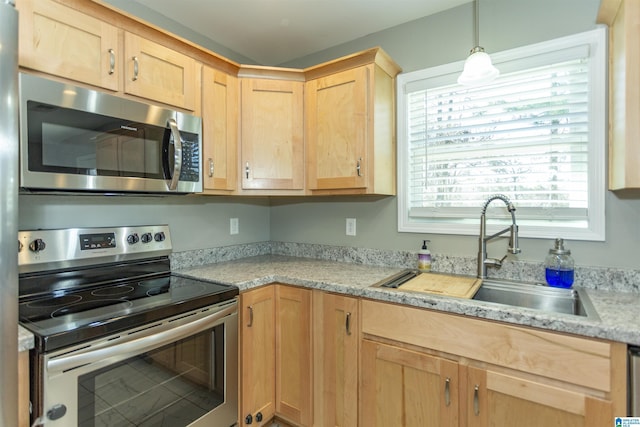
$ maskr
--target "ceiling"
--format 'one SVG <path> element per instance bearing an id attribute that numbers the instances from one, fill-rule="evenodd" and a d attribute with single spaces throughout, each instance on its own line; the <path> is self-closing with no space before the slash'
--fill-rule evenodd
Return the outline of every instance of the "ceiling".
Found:
<path id="1" fill-rule="evenodd" d="M 474 0 L 180 0 L 134 0 L 139 3 L 236 52 L 262 65 L 277 65 L 310 54 L 404 23 L 455 7 Z"/>

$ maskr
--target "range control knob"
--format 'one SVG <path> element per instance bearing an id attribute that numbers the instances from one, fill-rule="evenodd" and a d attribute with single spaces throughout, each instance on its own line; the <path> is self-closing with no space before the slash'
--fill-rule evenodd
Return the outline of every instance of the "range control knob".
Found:
<path id="1" fill-rule="evenodd" d="M 18 240 L 18 251 L 20 254 L 21 250 L 22 252 L 23 246 L 22 242 Z"/>
<path id="2" fill-rule="evenodd" d="M 157 242 L 161 242 L 165 240 L 166 237 L 164 232 L 156 232 L 154 236 L 154 240 Z"/>
<path id="3" fill-rule="evenodd" d="M 38 252 L 43 251 L 46 247 L 46 246 L 45 242 L 41 239 L 34 239 L 29 245 L 29 249 L 33 252 Z"/>
<path id="4" fill-rule="evenodd" d="M 144 233 L 143 235 L 142 233 L 141 239 L 142 243 L 146 243 L 144 244 L 151 242 L 153 239 L 153 237 L 151 233 Z"/>
<path id="5" fill-rule="evenodd" d="M 133 244 L 138 243 L 139 239 L 139 237 L 137 233 L 134 233 L 127 236 L 127 241 L 129 244 Z"/>

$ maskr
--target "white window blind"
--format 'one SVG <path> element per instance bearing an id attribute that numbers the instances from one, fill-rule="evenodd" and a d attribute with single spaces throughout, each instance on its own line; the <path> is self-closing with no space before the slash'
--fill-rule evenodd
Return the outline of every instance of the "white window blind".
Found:
<path id="1" fill-rule="evenodd" d="M 431 231 L 459 229 L 464 233 L 465 225 L 477 221 L 481 207 L 490 194 L 501 193 L 507 195 L 517 208 L 517 215 L 523 231 L 529 227 L 533 236 L 554 237 L 561 230 L 571 230 L 570 237 L 596 239 L 605 231 L 598 218 L 604 216 L 603 181 L 604 133 L 603 129 L 604 115 L 604 94 L 597 93 L 597 88 L 604 87 L 605 72 L 599 72 L 598 54 L 605 46 L 594 45 L 591 37 L 576 37 L 518 49 L 507 54 L 514 59 L 500 61 L 501 55 L 492 55 L 502 74 L 495 82 L 484 86 L 469 88 L 453 83 L 451 78 L 458 73 L 436 73 L 426 78 L 408 79 L 400 89 L 402 101 L 400 123 L 404 133 L 399 135 L 401 154 L 400 199 L 400 231 Z M 493 217 L 508 212 L 501 209 Z"/>

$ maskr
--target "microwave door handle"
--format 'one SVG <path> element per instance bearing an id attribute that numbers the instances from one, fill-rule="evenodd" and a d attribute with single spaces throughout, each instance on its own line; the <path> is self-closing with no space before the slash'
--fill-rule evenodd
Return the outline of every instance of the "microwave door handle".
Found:
<path id="1" fill-rule="evenodd" d="M 172 118 L 168 120 L 168 124 L 171 130 L 173 136 L 174 146 L 174 163 L 173 174 L 171 180 L 169 184 L 169 190 L 174 191 L 177 189 L 178 184 L 181 172 L 182 164 L 182 142 L 177 124 L 175 120 Z"/>

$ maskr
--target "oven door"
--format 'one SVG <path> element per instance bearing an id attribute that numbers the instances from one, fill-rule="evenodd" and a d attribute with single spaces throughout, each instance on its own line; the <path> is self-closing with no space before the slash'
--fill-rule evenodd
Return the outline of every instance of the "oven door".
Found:
<path id="1" fill-rule="evenodd" d="M 48 427 L 77 426 L 192 426 L 234 426 L 237 422 L 238 369 L 237 302 L 233 300 L 154 323 L 99 340 L 45 355 L 42 362 L 42 376 L 43 408 L 39 421 Z"/>

